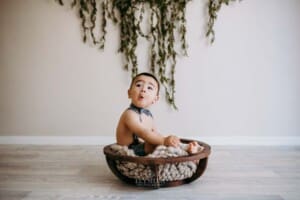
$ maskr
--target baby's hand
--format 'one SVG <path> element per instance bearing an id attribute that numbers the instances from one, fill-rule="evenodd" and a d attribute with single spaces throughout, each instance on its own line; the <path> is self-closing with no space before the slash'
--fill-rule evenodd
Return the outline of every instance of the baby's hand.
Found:
<path id="1" fill-rule="evenodd" d="M 179 145 L 180 141 L 178 137 L 177 136 L 169 135 L 171 136 L 167 136 L 164 141 L 164 145 L 166 146 L 170 146 L 177 147 Z"/>

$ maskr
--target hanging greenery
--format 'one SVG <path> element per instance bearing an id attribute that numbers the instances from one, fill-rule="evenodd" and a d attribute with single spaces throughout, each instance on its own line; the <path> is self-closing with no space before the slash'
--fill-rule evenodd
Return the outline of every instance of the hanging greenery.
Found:
<path id="1" fill-rule="evenodd" d="M 213 43 L 215 39 L 215 32 L 213 28 L 214 26 L 215 21 L 217 18 L 217 13 L 221 8 L 223 4 L 228 5 L 229 5 L 230 2 L 237 1 L 235 0 L 209 0 L 208 7 L 209 20 L 208 20 L 206 37 L 210 38 L 210 42 Z M 240 1 L 242 0 L 238 0 Z"/>
<path id="2" fill-rule="evenodd" d="M 115 24 L 119 25 L 120 29 L 120 45 L 119 50 L 123 55 L 125 59 L 125 64 L 124 68 L 131 71 L 131 75 L 134 76 L 138 73 L 138 62 L 136 53 L 136 49 L 138 44 L 138 38 L 145 38 L 151 43 L 150 52 L 150 71 L 154 74 L 158 76 L 160 83 L 164 86 L 167 102 L 177 110 L 175 102 L 175 73 L 176 59 L 178 54 L 187 55 L 186 30 L 186 20 L 185 15 L 187 3 L 192 0 L 72 0 L 71 7 L 77 9 L 81 20 L 81 24 L 84 42 L 90 41 L 101 49 L 104 49 L 105 41 L 107 20 L 110 19 Z M 215 37 L 215 33 L 213 29 L 214 24 L 217 17 L 217 13 L 223 4 L 228 5 L 230 1 L 236 0 L 209 0 L 208 5 L 208 12 L 209 16 L 208 27 L 206 35 L 213 44 Z M 149 26 L 147 30 L 143 30 L 141 26 L 145 20 L 145 16 L 148 16 Z M 96 33 L 96 23 L 100 22 L 100 31 Z M 60 5 L 64 5 L 63 0 L 56 0 Z M 179 43 L 179 47 L 175 46 Z"/>

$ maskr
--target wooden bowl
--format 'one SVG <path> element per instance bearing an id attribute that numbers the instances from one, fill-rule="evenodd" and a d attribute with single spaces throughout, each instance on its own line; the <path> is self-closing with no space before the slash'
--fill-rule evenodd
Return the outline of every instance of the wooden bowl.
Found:
<path id="1" fill-rule="evenodd" d="M 208 155 L 209 157 L 211 151 L 211 147 L 207 144 L 200 141 L 195 141 L 205 149 L 198 153 L 190 155 L 184 156 L 172 157 L 162 158 L 158 158 L 138 156 L 130 156 L 118 155 L 109 147 L 114 144 L 106 145 L 103 150 L 106 157 L 107 164 L 113 173 L 121 180 L 128 184 L 137 186 L 157 188 L 162 187 L 167 187 L 176 186 L 193 182 L 195 180 L 201 176 L 204 172 L 206 168 L 208 160 Z M 180 180 L 164 181 L 160 181 L 159 175 L 158 173 L 159 165 L 172 164 L 184 162 L 188 162 L 189 161 L 193 161 L 197 163 L 197 167 L 195 173 L 191 177 Z M 150 180 L 131 178 L 123 174 L 117 167 L 117 164 L 121 161 L 126 161 L 144 165 L 149 166 L 153 173 L 153 178 Z M 181 140 L 182 143 L 188 143 L 196 140 L 182 139 Z"/>

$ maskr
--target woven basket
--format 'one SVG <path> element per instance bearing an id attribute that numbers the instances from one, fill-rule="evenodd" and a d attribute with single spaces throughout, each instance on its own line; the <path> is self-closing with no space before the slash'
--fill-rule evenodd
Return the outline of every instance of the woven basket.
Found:
<path id="1" fill-rule="evenodd" d="M 205 148 L 200 152 L 195 154 L 184 156 L 175 157 L 159 158 L 136 156 L 130 156 L 118 155 L 109 147 L 114 144 L 105 146 L 103 150 L 106 157 L 107 164 L 111 170 L 118 178 L 126 183 L 137 186 L 157 188 L 162 187 L 167 187 L 176 186 L 189 183 L 195 180 L 201 176 L 204 172 L 206 168 L 208 160 L 208 155 L 209 157 L 211 151 L 211 147 L 207 144 L 201 141 L 197 141 L 199 145 L 203 146 Z M 188 162 L 191 161 L 197 163 L 197 169 L 191 177 L 186 178 L 182 180 L 161 181 L 159 175 L 159 165 L 182 163 L 183 162 Z M 121 162 L 131 162 L 144 165 L 150 168 L 153 175 L 151 179 L 147 179 L 131 178 L 125 175 L 119 170 L 117 166 Z M 192 141 L 188 139 L 181 139 L 181 143 L 188 143 Z"/>

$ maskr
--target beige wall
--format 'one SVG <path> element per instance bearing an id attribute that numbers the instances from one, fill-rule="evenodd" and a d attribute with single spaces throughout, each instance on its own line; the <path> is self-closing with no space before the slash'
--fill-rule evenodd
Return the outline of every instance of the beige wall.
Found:
<path id="1" fill-rule="evenodd" d="M 189 58 L 179 58 L 176 72 L 177 88 L 176 94 L 179 111 L 174 111 L 169 108 L 163 99 L 152 109 L 159 128 L 164 133 L 174 133 L 181 136 L 205 137 L 250 136 L 274 137 L 283 136 L 300 136 L 300 22 L 300 0 L 272 0 L 262 1 L 258 0 L 244 1 L 222 8 L 215 27 L 216 33 L 216 43 L 211 47 L 205 38 L 204 1 L 194 1 L 189 4 L 187 12 L 187 36 L 189 47 Z M 118 29 L 110 25 L 107 37 L 106 50 L 102 52 L 81 43 L 80 26 L 74 12 L 67 7 L 62 7 L 49 0 L 2 0 L 0 6 L 0 136 L 113 136 L 120 113 L 128 106 L 127 91 L 130 75 L 123 70 L 121 55 L 117 54 L 118 44 Z M 146 69 L 146 42 L 139 47 L 141 69 Z"/>

